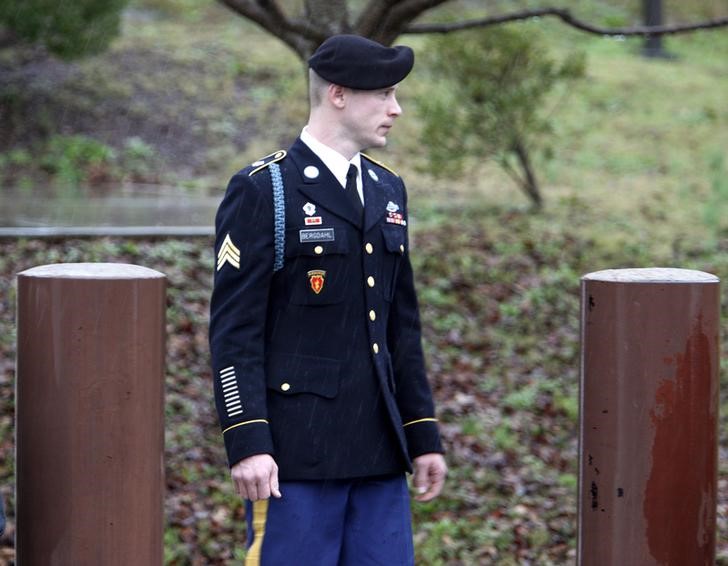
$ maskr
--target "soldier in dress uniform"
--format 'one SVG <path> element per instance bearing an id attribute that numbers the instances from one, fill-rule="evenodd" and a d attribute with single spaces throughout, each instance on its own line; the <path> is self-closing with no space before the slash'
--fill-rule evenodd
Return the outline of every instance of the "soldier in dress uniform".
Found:
<path id="1" fill-rule="evenodd" d="M 309 59 L 311 112 L 307 126 L 289 149 L 277 151 L 241 170 L 231 180 L 216 217 L 216 264 L 210 330 L 215 400 L 236 492 L 247 500 L 248 538 L 247 564 L 314 566 L 407 565 L 414 564 L 406 472 L 412 472 L 416 499 L 426 501 L 438 495 L 447 473 L 421 347 L 420 322 L 409 255 L 407 197 L 403 180 L 389 168 L 360 151 L 382 146 L 401 109 L 395 97 L 397 86 L 411 70 L 415 58 L 409 46 L 386 47 L 362 37 L 341 34 L 327 39 Z"/>

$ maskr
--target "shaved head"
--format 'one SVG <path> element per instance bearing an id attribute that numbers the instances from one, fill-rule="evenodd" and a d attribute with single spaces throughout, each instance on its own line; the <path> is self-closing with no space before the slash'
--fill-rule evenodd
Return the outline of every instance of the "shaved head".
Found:
<path id="1" fill-rule="evenodd" d="M 309 97 L 311 108 L 316 108 L 321 105 L 326 96 L 326 90 L 331 83 L 320 76 L 313 70 L 309 69 Z"/>

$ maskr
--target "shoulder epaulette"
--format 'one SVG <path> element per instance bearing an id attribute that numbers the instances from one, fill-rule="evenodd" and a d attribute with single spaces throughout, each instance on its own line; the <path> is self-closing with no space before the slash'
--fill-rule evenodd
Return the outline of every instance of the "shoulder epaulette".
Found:
<path id="1" fill-rule="evenodd" d="M 398 177 L 400 176 L 393 170 L 387 166 L 377 160 L 366 154 L 362 153 L 360 155 L 373 163 L 386 170 Z"/>
<path id="2" fill-rule="evenodd" d="M 278 150 L 252 163 L 250 166 L 254 168 L 249 172 L 249 176 L 251 176 L 258 172 L 262 170 L 271 164 L 281 160 L 288 154 L 285 150 Z"/>

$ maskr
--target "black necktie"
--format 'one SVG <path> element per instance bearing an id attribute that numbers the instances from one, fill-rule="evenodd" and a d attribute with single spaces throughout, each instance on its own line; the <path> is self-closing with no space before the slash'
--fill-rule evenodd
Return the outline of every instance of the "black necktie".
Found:
<path id="1" fill-rule="evenodd" d="M 350 201 L 359 215 L 363 214 L 363 207 L 357 188 L 357 180 L 358 170 L 355 165 L 351 164 L 347 173 L 347 177 L 345 190 Z"/>

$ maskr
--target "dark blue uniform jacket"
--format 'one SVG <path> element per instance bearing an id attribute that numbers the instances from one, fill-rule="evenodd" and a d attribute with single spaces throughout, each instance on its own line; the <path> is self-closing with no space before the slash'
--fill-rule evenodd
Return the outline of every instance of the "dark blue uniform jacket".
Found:
<path id="1" fill-rule="evenodd" d="M 281 151 L 237 173 L 230 182 L 216 217 L 216 271 L 211 306 L 210 337 L 215 397 L 230 466 L 252 454 L 269 453 L 276 459 L 281 480 L 353 478 L 411 470 L 410 459 L 427 452 L 442 452 L 421 346 L 420 322 L 409 256 L 406 191 L 402 180 L 390 170 L 362 155 L 362 177 L 366 204 L 364 214 L 358 213 L 335 177 L 303 142 L 297 140 L 287 153 Z M 285 190 L 285 230 L 284 267 L 274 273 L 274 209 L 270 164 L 275 161 L 280 166 Z"/>

